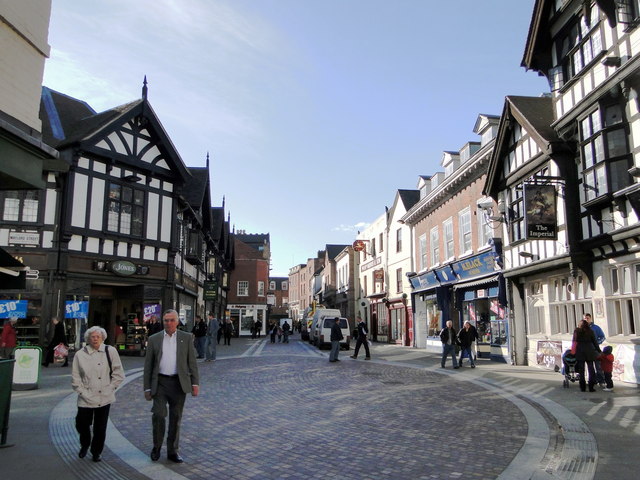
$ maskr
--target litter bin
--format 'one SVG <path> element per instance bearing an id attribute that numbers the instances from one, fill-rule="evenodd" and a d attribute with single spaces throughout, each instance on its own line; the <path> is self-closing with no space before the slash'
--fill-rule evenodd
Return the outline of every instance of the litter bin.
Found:
<path id="1" fill-rule="evenodd" d="M 12 446 L 7 444 L 7 438 L 9 418 L 11 398 L 13 373 L 14 359 L 9 359 L 5 360 L 0 360 L 0 448 Z"/>

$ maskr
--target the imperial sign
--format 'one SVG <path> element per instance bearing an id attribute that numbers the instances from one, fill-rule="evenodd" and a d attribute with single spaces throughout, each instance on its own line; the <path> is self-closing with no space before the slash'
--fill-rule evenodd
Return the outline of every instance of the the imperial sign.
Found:
<path id="1" fill-rule="evenodd" d="M 135 274 L 137 269 L 135 264 L 128 261 L 121 260 L 110 263 L 110 268 L 112 272 L 123 276 L 127 276 Z"/>
<path id="2" fill-rule="evenodd" d="M 556 190 L 554 185 L 546 185 L 524 184 L 524 202 L 526 213 L 526 229 L 527 233 L 526 237 L 530 239 L 542 239 L 557 240 L 557 222 L 556 199 Z"/>

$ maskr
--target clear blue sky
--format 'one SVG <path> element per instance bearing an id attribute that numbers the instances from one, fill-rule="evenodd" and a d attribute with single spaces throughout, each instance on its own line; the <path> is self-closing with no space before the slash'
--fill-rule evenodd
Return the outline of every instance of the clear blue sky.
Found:
<path id="1" fill-rule="evenodd" d="M 212 0 L 53 0 L 49 39 L 53 51 L 45 66 L 44 85 L 83 100 L 99 111 L 140 98 L 143 76 L 148 77 L 150 102 L 187 166 L 204 166 L 207 151 L 211 158 L 213 206 L 220 206 L 224 195 L 234 228 L 272 235 L 272 276 L 286 276 L 290 267 L 315 256 L 326 244 L 352 244 L 357 231 L 380 215 L 393 201 L 396 189 L 415 189 L 418 177 L 439 171 L 442 151 L 458 150 L 469 140 L 479 140 L 472 130 L 478 113 L 500 114 L 505 95 L 538 95 L 549 90 L 546 80 L 520 67 L 534 0 Z"/>

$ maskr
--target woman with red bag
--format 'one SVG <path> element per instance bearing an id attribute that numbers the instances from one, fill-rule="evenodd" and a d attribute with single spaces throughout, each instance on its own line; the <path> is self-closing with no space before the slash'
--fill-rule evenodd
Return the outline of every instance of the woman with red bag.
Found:
<path id="1" fill-rule="evenodd" d="M 575 355 L 576 359 L 576 371 L 579 375 L 579 383 L 581 391 L 586 391 L 585 362 L 589 373 L 588 387 L 590 392 L 595 392 L 596 374 L 594 363 L 601 352 L 594 333 L 587 321 L 583 319 L 579 322 L 578 326 L 574 331 L 571 353 Z"/>

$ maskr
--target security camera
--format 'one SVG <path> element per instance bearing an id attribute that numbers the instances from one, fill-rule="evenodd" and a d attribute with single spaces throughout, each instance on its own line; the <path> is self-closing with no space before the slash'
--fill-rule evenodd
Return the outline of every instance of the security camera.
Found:
<path id="1" fill-rule="evenodd" d="M 479 209 L 487 210 L 493 208 L 494 205 L 493 200 L 489 197 L 483 197 L 477 201 L 477 205 Z"/>

